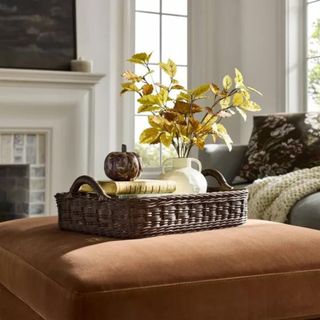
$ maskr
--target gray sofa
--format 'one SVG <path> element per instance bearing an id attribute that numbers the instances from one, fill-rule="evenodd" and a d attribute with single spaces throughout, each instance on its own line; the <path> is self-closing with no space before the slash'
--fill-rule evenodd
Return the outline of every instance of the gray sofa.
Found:
<path id="1" fill-rule="evenodd" d="M 247 148 L 246 145 L 235 145 L 230 153 L 225 145 L 211 144 L 205 146 L 204 150 L 199 152 L 199 159 L 202 163 L 203 169 L 217 169 L 224 175 L 228 183 L 232 185 L 232 182 L 238 174 L 240 170 L 241 163 Z M 291 211 L 288 217 L 288 223 L 294 225 L 312 228 L 320 230 L 320 192 L 317 192 L 306 197 L 297 202 Z M 208 185 L 213 186 L 215 182 L 208 177 Z M 248 184 L 243 183 L 238 185 L 242 187 Z"/>

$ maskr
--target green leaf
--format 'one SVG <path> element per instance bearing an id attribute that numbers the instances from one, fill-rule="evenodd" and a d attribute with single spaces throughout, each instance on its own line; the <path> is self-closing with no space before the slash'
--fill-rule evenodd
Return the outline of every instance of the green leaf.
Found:
<path id="1" fill-rule="evenodd" d="M 232 80 L 230 76 L 229 75 L 225 75 L 227 76 L 224 76 L 223 81 L 223 86 L 226 91 L 229 91 L 231 89 L 232 85 Z"/>

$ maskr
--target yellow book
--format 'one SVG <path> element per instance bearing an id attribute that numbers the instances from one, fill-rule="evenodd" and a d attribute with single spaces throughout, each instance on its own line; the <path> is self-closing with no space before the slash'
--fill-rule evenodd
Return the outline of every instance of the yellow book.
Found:
<path id="1" fill-rule="evenodd" d="M 150 194 L 173 193 L 176 189 L 176 182 L 169 180 L 164 180 L 140 179 L 142 180 L 128 181 L 98 181 L 99 184 L 106 193 L 110 195 L 131 194 Z M 88 185 L 83 185 L 80 189 L 80 191 L 85 192 L 93 192 L 93 189 Z"/>

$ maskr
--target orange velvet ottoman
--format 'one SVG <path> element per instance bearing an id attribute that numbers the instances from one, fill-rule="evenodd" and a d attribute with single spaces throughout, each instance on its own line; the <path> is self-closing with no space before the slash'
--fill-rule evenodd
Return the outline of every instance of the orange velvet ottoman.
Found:
<path id="1" fill-rule="evenodd" d="M 253 319 L 317 319 L 320 313 L 320 231 L 274 223 L 251 220 L 242 227 L 134 240 L 118 240 L 60 231 L 55 217 L 18 220 L 0 224 L 0 320 L 31 320 L 35 319 L 70 320 L 174 320 Z"/>

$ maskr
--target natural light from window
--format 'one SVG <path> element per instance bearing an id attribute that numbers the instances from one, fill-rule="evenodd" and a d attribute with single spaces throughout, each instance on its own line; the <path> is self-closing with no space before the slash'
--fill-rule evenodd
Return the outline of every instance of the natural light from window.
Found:
<path id="1" fill-rule="evenodd" d="M 307 17 L 307 37 L 306 60 L 307 82 L 307 111 L 320 111 L 320 0 L 311 1 L 309 0 L 306 5 L 307 5 L 306 11 Z"/>
<path id="2" fill-rule="evenodd" d="M 152 66 L 155 71 L 152 76 L 154 81 L 163 83 L 168 80 L 167 76 L 159 69 L 158 63 L 162 61 L 166 62 L 168 58 L 172 59 L 178 66 L 176 79 L 183 85 L 187 87 L 187 0 L 136 0 L 135 15 L 135 52 L 153 52 L 151 60 Z M 158 145 L 139 144 L 139 135 L 148 125 L 147 114 L 135 113 L 135 151 L 141 155 L 145 167 L 159 167 L 164 159 L 176 156 L 175 150 Z M 137 64 L 135 72 L 141 71 Z M 139 105 L 136 102 L 136 111 Z"/>

